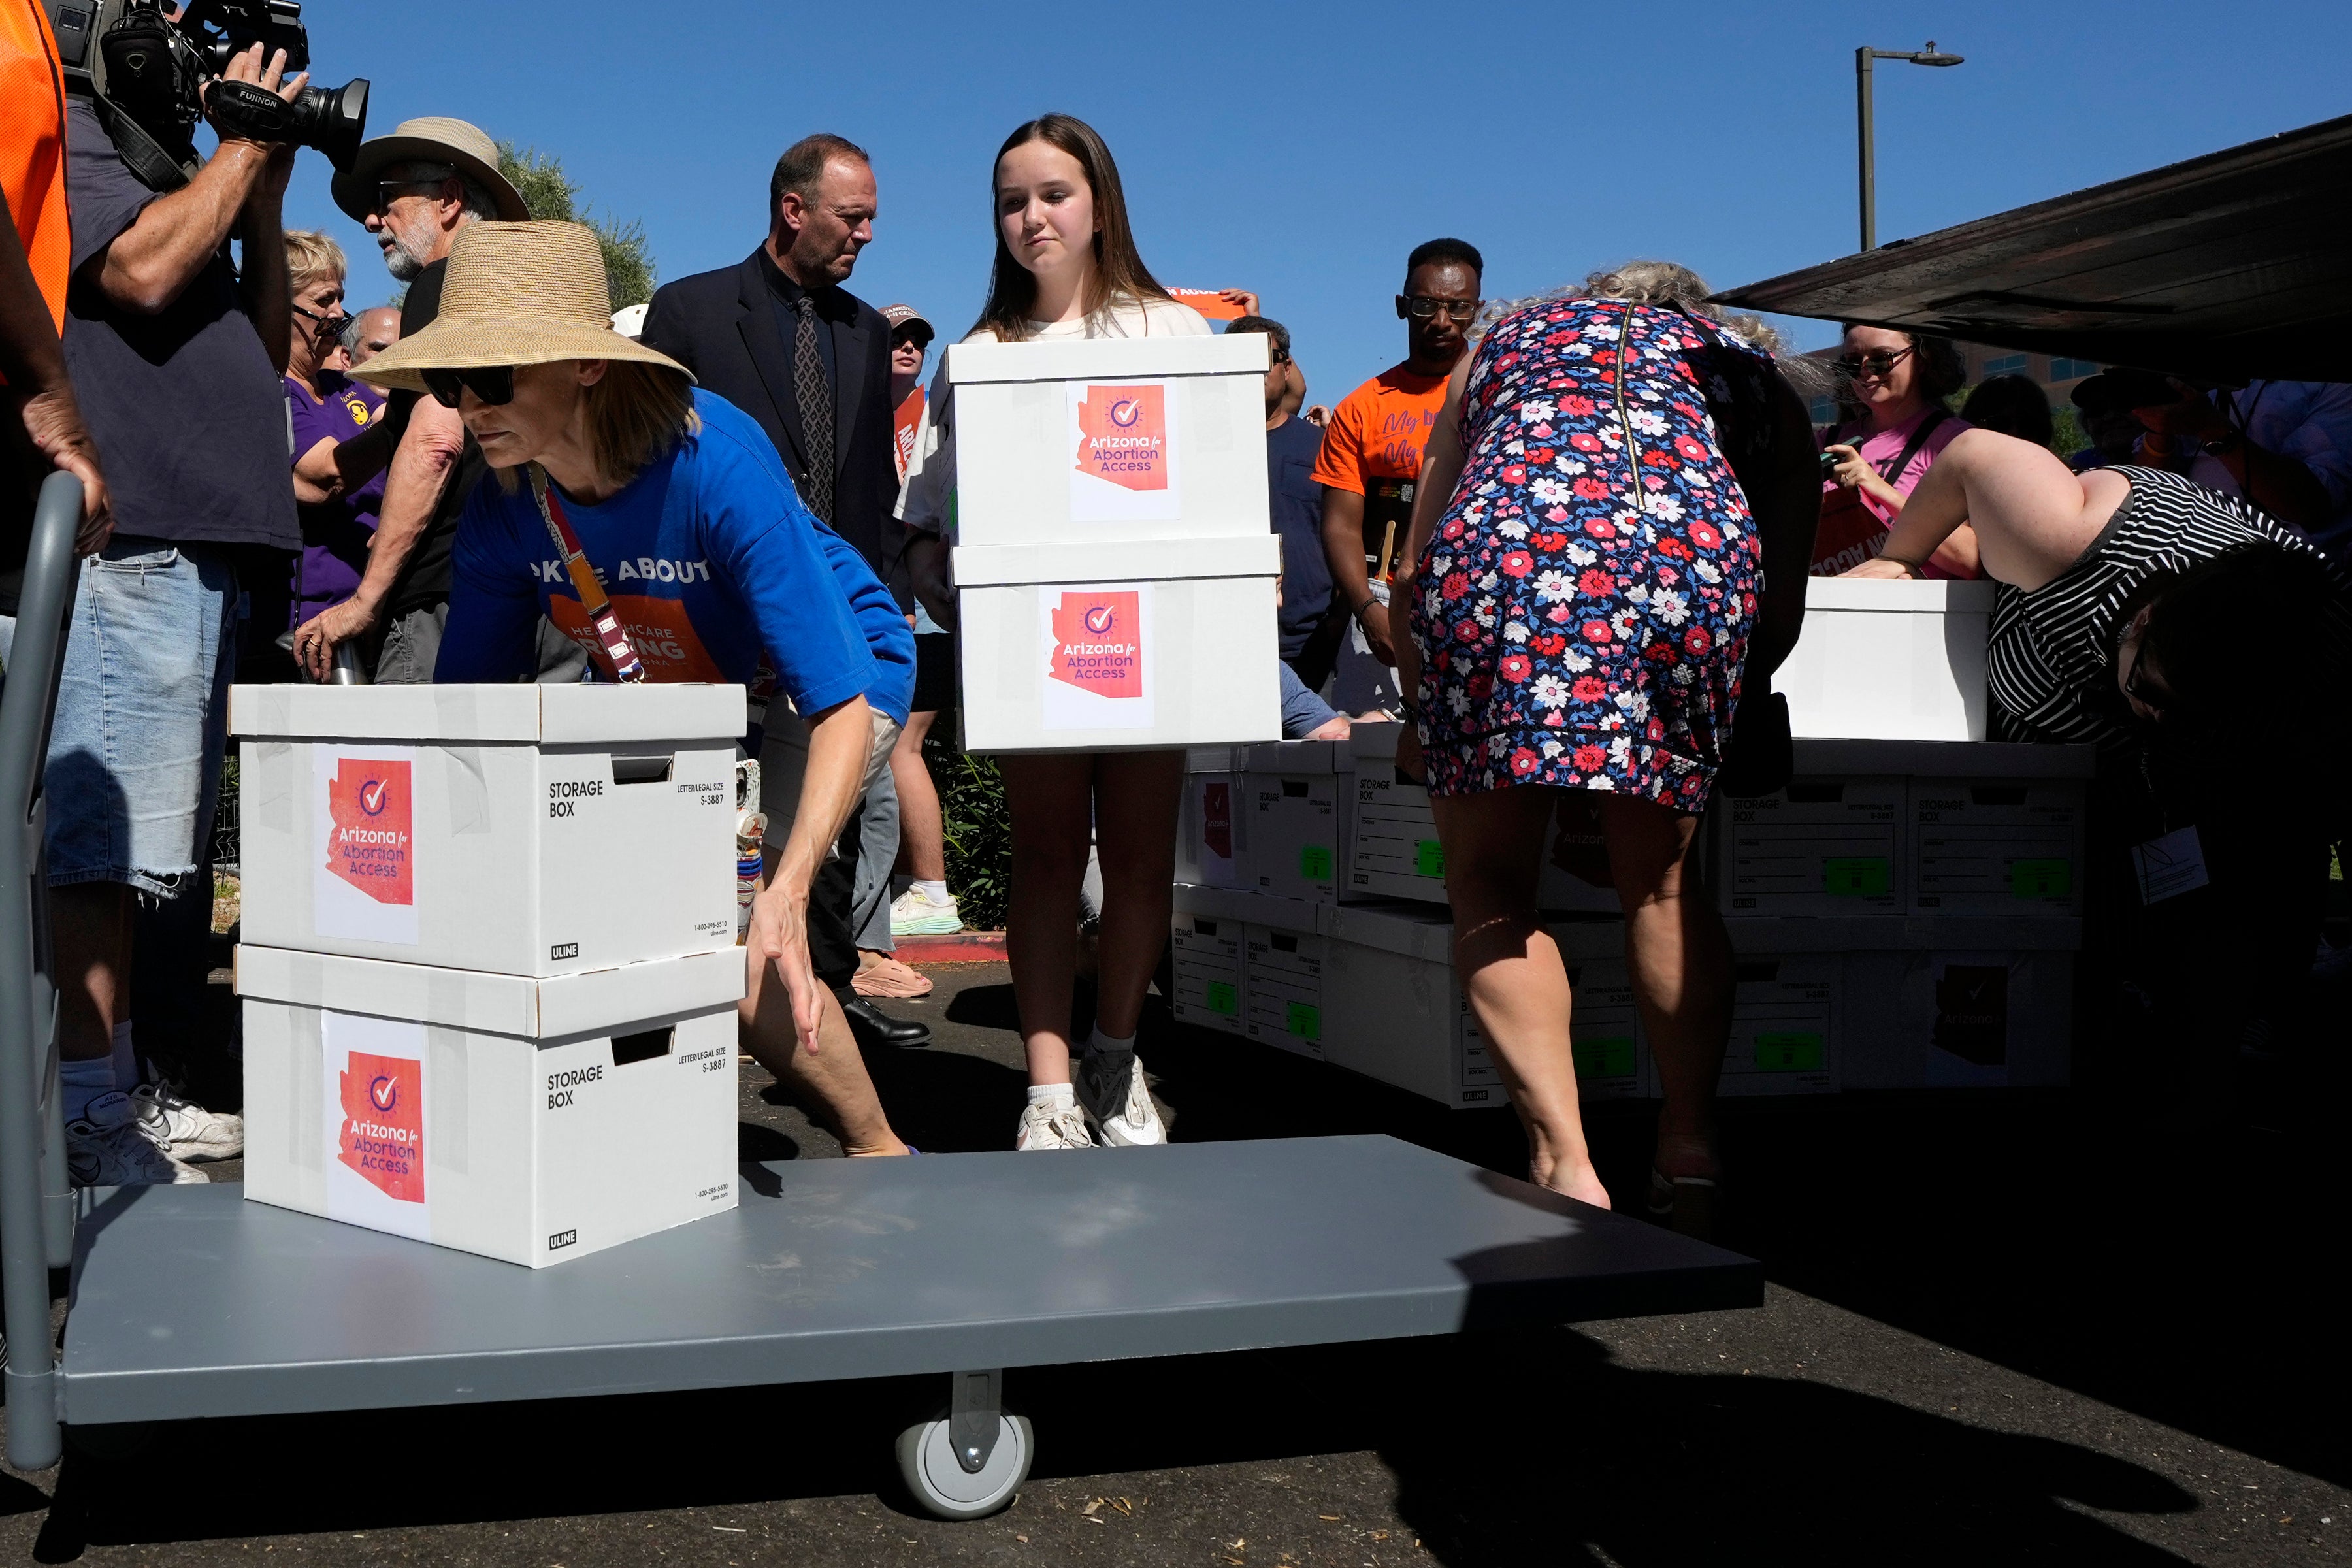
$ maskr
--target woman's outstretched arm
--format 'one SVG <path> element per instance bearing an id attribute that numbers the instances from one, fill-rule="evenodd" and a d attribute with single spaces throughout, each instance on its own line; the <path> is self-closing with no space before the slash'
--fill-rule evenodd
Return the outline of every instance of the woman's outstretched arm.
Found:
<path id="1" fill-rule="evenodd" d="M 2076 476 L 2045 447 L 1986 429 L 1971 429 L 1954 438 L 1928 469 L 1888 533 L 1879 556 L 1854 568 L 1847 576 L 1878 578 L 1920 575 L 1923 562 L 1965 521 L 1974 527 L 1987 575 L 2028 591 L 2043 586 L 2074 563 L 2128 493 L 2128 480 L 2109 469 Z"/>

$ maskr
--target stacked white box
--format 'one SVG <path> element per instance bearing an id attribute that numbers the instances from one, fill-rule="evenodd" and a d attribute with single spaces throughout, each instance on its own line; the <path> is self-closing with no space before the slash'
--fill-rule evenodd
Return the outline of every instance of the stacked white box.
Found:
<path id="1" fill-rule="evenodd" d="M 2095 749 L 2089 746 L 1983 744 L 1912 747 L 1906 811 L 1910 836 L 1911 909 L 1921 915 L 2071 916 L 2081 910 L 2087 784 L 2095 768 Z"/>
<path id="2" fill-rule="evenodd" d="M 1235 759 L 1242 748 L 1218 745 L 1187 748 L 1183 793 L 1181 798 L 1174 878 L 1178 884 L 1237 889 L 1248 886 L 1243 863 L 1246 815 L 1243 808 L 1242 782 Z"/>
<path id="3" fill-rule="evenodd" d="M 1355 807 L 1347 891 L 1363 899 L 1384 898 L 1444 905 L 1444 855 L 1425 787 L 1399 774 L 1393 763 L 1402 725 L 1371 722 L 1354 726 L 1347 745 L 1354 767 Z M 1557 820 L 1547 826 L 1538 892 L 1539 907 L 1548 912 L 1612 914 L 1621 909 L 1612 885 L 1604 880 L 1606 858 L 1594 855 L 1597 845 L 1584 822 L 1565 835 Z"/>
<path id="4" fill-rule="evenodd" d="M 1786 697 L 1795 736 L 1934 741 L 1983 741 L 1988 712 L 1987 648 L 1995 584 L 1974 582 L 1813 578 L 1807 584 L 1807 606 L 1800 641 L 1772 679 L 1773 689 Z"/>
<path id="5" fill-rule="evenodd" d="M 228 729 L 240 739 L 242 939 L 257 945 L 542 977 L 730 946 L 734 943 L 734 756 L 747 720 L 742 687 L 641 684 L 633 686 L 233 686 Z"/>
<path id="6" fill-rule="evenodd" d="M 736 1004 L 744 992 L 745 965 L 735 949 L 543 979 L 244 946 L 236 954 L 245 1053 L 245 1197 L 538 1268 L 735 1206 Z"/>
<path id="7" fill-rule="evenodd" d="M 1244 925 L 1244 1001 L 1246 1037 L 1318 1060 L 1323 1058 L 1324 973 L 1330 939 L 1312 931 L 1296 931 L 1253 923 Z"/>
<path id="8" fill-rule="evenodd" d="M 735 1018 L 747 972 L 735 941 L 735 745 L 747 722 L 742 687 L 664 686 L 233 687 L 229 728 L 241 738 L 242 928 L 237 982 L 246 1028 L 246 1197 L 536 1268 L 734 1206 Z"/>
<path id="9" fill-rule="evenodd" d="M 1176 993 L 1170 999 L 1172 1013 L 1178 1021 L 1241 1035 L 1244 1027 L 1243 945 L 1246 921 L 1225 913 L 1195 912 L 1180 906 L 1171 916 L 1171 968 Z"/>
<path id="10" fill-rule="evenodd" d="M 1318 905 L 1336 904 L 1340 889 L 1349 885 L 1356 803 L 1353 758 L 1345 742 L 1300 740 L 1238 748 L 1246 826 L 1243 829 L 1244 885 L 1265 896 Z"/>
<path id="11" fill-rule="evenodd" d="M 1731 798 L 1719 804 L 1715 812 L 1712 876 L 1720 907 L 1734 917 L 1839 917 L 1863 913 L 1899 917 L 1907 907 L 1909 837 L 1906 825 L 1906 784 L 1898 773 L 1858 774 L 1801 754 L 1797 777 L 1769 795 Z"/>
<path id="12" fill-rule="evenodd" d="M 1908 948 L 1858 949 L 1846 954 L 1846 1088 L 1851 1089 L 1974 1087 L 2061 1087 L 2070 1082 L 2074 964 L 2081 923 L 2066 918 L 1948 918 L 1906 921 Z"/>
<path id="13" fill-rule="evenodd" d="M 1269 532 L 1262 389 L 1268 352 L 1262 335 L 960 343 L 947 353 L 957 429 L 957 538 L 952 564 L 961 617 L 962 743 L 972 751 L 1097 751 L 1274 740 L 1280 734 L 1275 615 L 1280 542 Z"/>

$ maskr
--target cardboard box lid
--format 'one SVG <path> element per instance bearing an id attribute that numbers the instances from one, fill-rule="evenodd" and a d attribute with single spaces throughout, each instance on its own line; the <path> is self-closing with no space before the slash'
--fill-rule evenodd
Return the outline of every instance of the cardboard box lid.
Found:
<path id="1" fill-rule="evenodd" d="M 745 994 L 747 969 L 742 950 L 735 948 L 541 979 L 240 944 L 235 951 L 235 988 L 237 995 L 537 1040 L 605 1032 L 641 1021 L 732 1005 Z"/>
<path id="2" fill-rule="evenodd" d="M 1205 336 L 1072 339 L 1014 342 L 984 340 L 955 343 L 947 350 L 947 374 L 951 384 L 1046 381 L 1096 381 L 1191 375 L 1263 374 L 1271 365 L 1269 340 L 1262 333 Z"/>
<path id="3" fill-rule="evenodd" d="M 2080 919 L 2033 914 L 2020 916 L 1880 916 L 1732 918 L 1726 920 L 1735 954 L 1742 957 L 1916 951 L 2074 951 L 2082 944 Z"/>
<path id="4" fill-rule="evenodd" d="M 1814 577 L 1808 580 L 1806 597 L 1807 612 L 1954 613 L 1990 616 L 1997 585 L 1990 580 L 1972 581 Z"/>
<path id="5" fill-rule="evenodd" d="M 1185 751 L 1185 771 L 1189 773 L 1225 773 L 1237 772 L 1237 754 L 1246 748 L 1223 744 L 1187 747 Z"/>
<path id="6" fill-rule="evenodd" d="M 1276 898 L 1248 889 L 1229 889 L 1178 882 L 1172 889 L 1172 911 L 1178 916 L 1198 916 L 1223 921 L 1237 921 L 1306 934 L 1322 934 L 1328 906 L 1294 900 Z"/>
<path id="7" fill-rule="evenodd" d="M 2095 775 L 2097 749 L 2095 745 L 1954 741 L 1906 741 L 1798 737 L 1794 743 L 1795 775 L 1800 778 L 1876 775 L 1988 780 L 2087 779 Z"/>
<path id="8" fill-rule="evenodd" d="M 1399 722 L 1374 721 L 1355 723 L 1346 742 L 1350 757 L 1359 763 L 1370 759 L 1392 763 L 1402 727 Z"/>
<path id="9" fill-rule="evenodd" d="M 1443 964 L 1451 963 L 1451 911 L 1446 906 L 1399 902 L 1340 905 L 1330 907 L 1328 934 L 1352 944 Z"/>
<path id="10" fill-rule="evenodd" d="M 1121 538 L 1087 543 L 1053 542 L 956 547 L 952 552 L 952 575 L 958 588 L 1055 583 L 1099 583 L 1278 575 L 1282 569 L 1279 536 L 1264 530 L 1234 536 L 1195 538 Z"/>
<path id="11" fill-rule="evenodd" d="M 510 684 L 344 686 L 232 685 L 228 731 L 239 737 L 382 742 L 422 741 L 557 744 L 700 741 L 732 744 L 748 726 L 747 694 L 743 686 L 677 683 L 536 685 Z"/>
<path id="12" fill-rule="evenodd" d="M 1257 743 L 1240 748 L 1239 767 L 1243 772 L 1286 775 L 1326 775 L 1335 773 L 1353 773 L 1355 758 L 1344 741 L 1293 740 Z"/>

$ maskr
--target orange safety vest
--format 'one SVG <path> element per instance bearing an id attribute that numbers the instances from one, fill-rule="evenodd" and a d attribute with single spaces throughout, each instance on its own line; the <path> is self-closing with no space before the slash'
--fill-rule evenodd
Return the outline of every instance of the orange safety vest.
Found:
<path id="1" fill-rule="evenodd" d="M 58 330 L 63 331 L 71 244 L 66 192 L 65 89 L 62 70 L 44 6 L 37 0 L 0 0 L 0 185 L 37 285 L 47 301 Z"/>

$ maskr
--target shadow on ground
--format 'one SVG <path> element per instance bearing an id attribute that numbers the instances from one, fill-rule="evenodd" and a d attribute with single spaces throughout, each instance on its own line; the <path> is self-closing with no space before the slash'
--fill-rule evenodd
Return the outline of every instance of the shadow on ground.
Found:
<path id="1" fill-rule="evenodd" d="M 2038 1555 L 2075 1564 L 2178 1562 L 2076 1509 L 2158 1515 L 2192 1509 L 2195 1499 L 2148 1469 L 2064 1442 L 2005 1435 L 1833 1387 L 1769 1377 L 1626 1370 L 1583 1335 L 1549 1330 L 1536 1334 L 1230 1355 L 1155 1363 L 1148 1381 L 1160 1405 L 1148 1420 L 1101 1395 L 1108 1368 L 1062 1368 L 1013 1374 L 1008 1395 L 1035 1420 L 1041 1449 L 1035 1480 L 1377 1449 L 1396 1474 L 1398 1512 L 1438 1562 L 1458 1568 L 1517 1568 L 1532 1560 L 1601 1562 L 1542 1543 L 1591 1542 L 1627 1567 L 1753 1560 L 1760 1542 L 1776 1561 L 1974 1563 Z M 88 1547 L 711 1507 L 886 1489 L 887 1442 L 899 1417 L 922 1413 L 939 1390 L 920 1380 L 346 1416 L 211 1422 L 201 1434 L 163 1429 L 146 1456 L 109 1461 L 69 1456 L 37 1557 L 68 1562 Z M 39 1494 L 17 1482 L 0 1501 L 11 1512 L 40 1507 Z M 906 1517 L 908 1531 L 963 1529 Z M 350 1485 L 360 1448 L 367 1484 Z"/>

